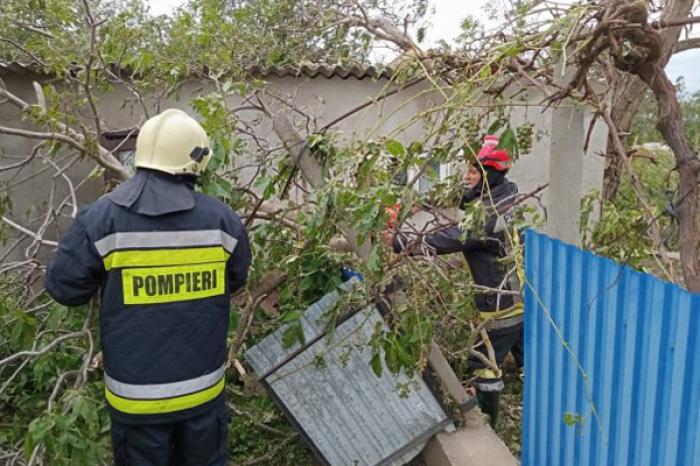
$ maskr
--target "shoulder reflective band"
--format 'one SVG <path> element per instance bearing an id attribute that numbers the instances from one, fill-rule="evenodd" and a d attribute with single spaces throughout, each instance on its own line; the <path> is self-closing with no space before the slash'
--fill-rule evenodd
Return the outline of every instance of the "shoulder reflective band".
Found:
<path id="1" fill-rule="evenodd" d="M 143 385 L 122 383 L 115 380 L 105 374 L 105 392 L 106 398 L 110 405 L 119 411 L 129 414 L 155 414 L 172 412 L 192 408 L 207 402 L 215 398 L 224 390 L 224 375 L 225 365 L 214 372 L 197 378 L 179 382 L 164 384 L 153 384 Z"/>
<path id="2" fill-rule="evenodd" d="M 212 247 L 201 247 L 182 249 L 126 250 L 120 250 L 109 253 L 104 259 L 104 266 L 107 271 L 116 268 L 161 266 L 195 264 L 218 262 L 224 262 L 229 258 L 230 254 L 220 246 Z"/>
<path id="3" fill-rule="evenodd" d="M 221 295 L 225 294 L 225 262 L 166 267 L 130 268 L 122 269 L 122 280 L 124 304 L 153 304 L 186 301 Z"/>
<path id="4" fill-rule="evenodd" d="M 104 257 L 114 250 L 142 249 L 153 249 L 180 248 L 204 246 L 222 246 L 229 254 L 233 251 L 237 243 L 236 239 L 224 231 L 216 229 L 209 230 L 173 231 L 139 232 L 122 232 L 109 235 L 93 243 L 99 254 Z"/>

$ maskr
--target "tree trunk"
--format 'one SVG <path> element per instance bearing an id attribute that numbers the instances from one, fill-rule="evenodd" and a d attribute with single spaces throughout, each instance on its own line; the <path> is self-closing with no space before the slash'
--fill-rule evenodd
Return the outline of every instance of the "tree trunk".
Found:
<path id="1" fill-rule="evenodd" d="M 654 66 L 644 65 L 638 68 L 639 75 L 654 93 L 658 106 L 658 127 L 666 142 L 673 152 L 677 162 L 680 178 L 677 209 L 679 225 L 681 264 L 686 287 L 691 291 L 700 292 L 700 224 L 698 204 L 700 200 L 700 188 L 699 184 L 700 168 L 700 160 L 690 144 L 684 132 L 682 111 L 678 101 L 675 87 L 668 78 L 663 68 L 659 65 Z"/>
<path id="2" fill-rule="evenodd" d="M 634 117 L 638 111 L 645 85 L 637 76 L 629 74 L 617 81 L 613 91 L 612 118 L 620 134 L 626 136 L 630 131 Z M 610 201 L 617 196 L 622 168 L 622 161 L 617 157 L 609 134 L 606 151 L 606 165 L 603 184 L 603 198 Z M 692 11 L 694 0 L 666 0 L 660 22 L 668 22 L 681 20 L 688 17 Z M 682 27 L 665 28 L 660 34 L 661 38 L 661 57 L 659 64 L 662 68 L 666 66 L 677 46 Z M 687 42 L 682 50 L 687 50 L 693 44 Z"/>

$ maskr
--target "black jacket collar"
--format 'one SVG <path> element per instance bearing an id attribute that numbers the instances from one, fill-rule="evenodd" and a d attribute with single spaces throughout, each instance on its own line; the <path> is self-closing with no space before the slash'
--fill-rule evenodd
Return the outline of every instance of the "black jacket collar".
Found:
<path id="1" fill-rule="evenodd" d="M 190 180 L 185 178 L 147 169 L 137 169 L 136 173 L 131 178 L 124 182 L 108 195 L 112 202 L 129 210 L 136 213 L 149 216 L 158 216 L 192 209 L 195 205 L 194 192 L 193 193 L 194 183 Z"/>

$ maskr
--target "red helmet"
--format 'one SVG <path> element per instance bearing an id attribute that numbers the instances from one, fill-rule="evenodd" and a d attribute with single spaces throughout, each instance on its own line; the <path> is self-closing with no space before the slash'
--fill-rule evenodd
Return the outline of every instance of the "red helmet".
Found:
<path id="1" fill-rule="evenodd" d="M 483 146 L 482 147 L 477 155 L 478 162 L 483 166 L 488 166 L 500 171 L 507 171 L 511 166 L 510 159 L 507 151 L 502 149 L 496 149 L 498 142 L 498 137 L 493 135 L 486 135 L 484 141 Z"/>

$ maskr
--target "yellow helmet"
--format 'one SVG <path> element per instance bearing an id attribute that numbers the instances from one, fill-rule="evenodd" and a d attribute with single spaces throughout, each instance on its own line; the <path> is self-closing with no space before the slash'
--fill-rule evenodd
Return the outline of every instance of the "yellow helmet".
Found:
<path id="1" fill-rule="evenodd" d="M 147 168 L 173 174 L 188 174 L 199 175 L 204 171 L 211 157 L 210 143 L 206 133 L 197 121 L 183 111 L 176 109 L 168 109 L 146 121 L 141 128 L 137 137 L 134 163 L 135 167 Z"/>

